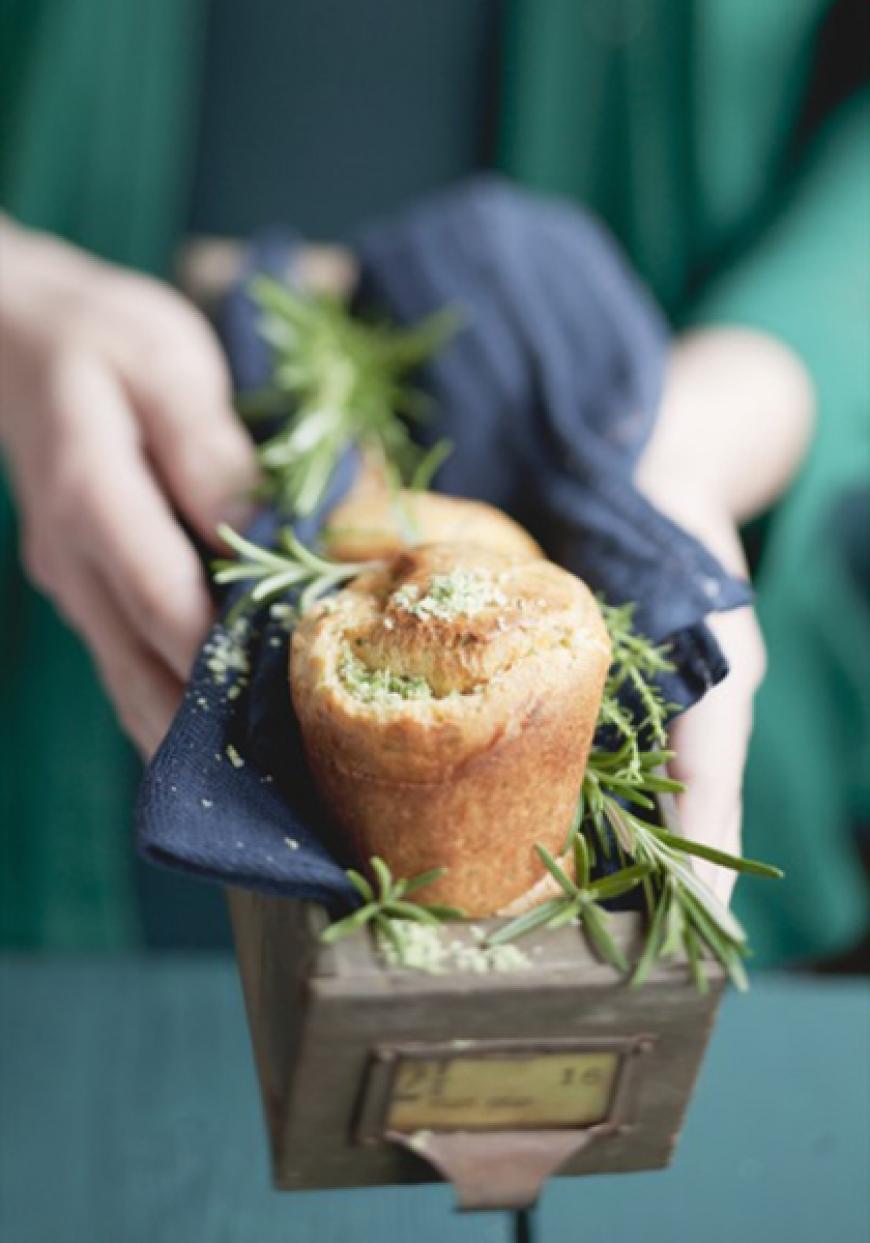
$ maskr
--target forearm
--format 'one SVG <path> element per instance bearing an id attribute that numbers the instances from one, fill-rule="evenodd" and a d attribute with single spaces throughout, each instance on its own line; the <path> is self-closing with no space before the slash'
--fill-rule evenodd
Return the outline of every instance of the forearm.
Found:
<path id="1" fill-rule="evenodd" d="M 799 464 L 812 430 L 814 403 L 812 385 L 800 360 L 789 350 L 767 335 L 736 328 L 713 328 L 690 333 L 677 340 L 669 366 L 659 417 L 652 438 L 639 463 L 637 478 L 640 487 L 660 509 L 698 536 L 732 571 L 744 569 L 736 526 L 769 506 L 785 488 Z"/>
<path id="2" fill-rule="evenodd" d="M 747 571 L 737 525 L 767 507 L 782 492 L 798 465 L 811 432 L 814 401 L 811 384 L 799 359 L 771 337 L 736 328 L 699 330 L 680 339 L 673 350 L 657 426 L 636 471 L 639 486 L 660 510 L 693 534 L 734 574 L 745 575 Z M 739 853 L 742 775 L 751 728 L 753 696 L 765 672 L 764 644 L 753 610 L 745 608 L 710 616 L 709 623 L 732 668 L 727 679 L 672 725 L 671 742 L 676 755 L 670 769 L 687 788 L 679 800 L 680 821 L 687 836 Z M 712 865 L 696 861 L 696 872 L 725 903 L 730 896 L 734 875 Z"/>

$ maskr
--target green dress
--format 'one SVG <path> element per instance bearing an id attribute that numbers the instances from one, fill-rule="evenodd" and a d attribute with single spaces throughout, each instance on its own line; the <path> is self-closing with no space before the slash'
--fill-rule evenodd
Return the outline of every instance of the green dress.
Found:
<path id="1" fill-rule="evenodd" d="M 747 883 L 737 899 L 765 962 L 834 950 L 858 936 L 866 913 L 847 838 L 848 826 L 868 802 L 859 764 L 869 737 L 867 615 L 836 543 L 843 523 L 837 500 L 867 473 L 868 365 L 860 324 L 866 312 L 865 216 L 867 111 L 855 94 L 844 89 L 825 115 L 803 117 L 808 85 L 819 63 L 820 24 L 831 6 L 816 0 L 509 0 L 503 42 L 499 163 L 521 181 L 575 197 L 603 214 L 677 323 L 728 320 L 761 325 L 791 341 L 806 357 L 820 391 L 821 429 L 808 469 L 772 521 L 759 584 L 759 605 L 770 646 L 770 675 L 761 696 L 747 786 L 747 839 L 751 851 L 784 861 L 791 879 L 779 888 Z M 0 105 L 11 123 L 0 161 L 0 198 L 10 212 L 122 262 L 161 272 L 184 221 L 192 154 L 204 1 L 0 0 Z M 13 512 L 4 499 L 0 503 L 0 560 L 4 587 L 0 772 L 0 941 L 21 946 L 110 947 L 138 938 L 129 849 L 131 764 L 81 648 L 23 581 L 16 563 Z M 294 63 L 321 82 L 321 60 L 296 56 Z M 426 39 L 423 5 L 418 38 Z"/>
<path id="2" fill-rule="evenodd" d="M 781 862 L 788 879 L 781 885 L 744 881 L 734 905 L 749 927 L 759 963 L 771 964 L 841 951 L 867 929 L 868 899 L 853 833 L 870 822 L 870 603 L 867 579 L 854 571 L 855 549 L 867 550 L 870 448 L 870 97 L 852 79 L 852 53 L 861 40 L 859 6 L 829 5 L 820 0 L 698 0 L 637 0 L 579 4 L 574 0 L 515 0 L 511 7 L 504 75 L 503 167 L 526 182 L 594 206 L 610 224 L 677 324 L 737 323 L 769 330 L 793 346 L 808 365 L 818 392 L 818 431 L 803 472 L 771 519 L 757 584 L 758 608 L 768 647 L 769 672 L 759 696 L 745 788 L 745 840 L 748 853 Z"/>
<path id="3" fill-rule="evenodd" d="M 0 113 L 5 128 L 0 150 L 0 202 L 5 211 L 33 226 L 55 232 L 117 262 L 157 273 L 166 272 L 185 207 L 190 162 L 201 3 L 172 0 L 126 3 L 115 0 L 0 0 Z M 18 536 L 13 508 L 0 475 L 0 570 L 3 602 L 0 635 L 0 944 L 13 947 L 89 950 L 119 948 L 136 943 L 140 933 L 132 865 L 130 817 L 139 766 L 116 724 L 84 649 L 44 599 L 26 585 L 17 558 Z"/>

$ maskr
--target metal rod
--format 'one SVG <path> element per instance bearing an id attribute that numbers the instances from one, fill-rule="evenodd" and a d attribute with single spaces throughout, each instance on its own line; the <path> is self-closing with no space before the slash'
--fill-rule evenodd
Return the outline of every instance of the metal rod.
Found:
<path id="1" fill-rule="evenodd" d="M 523 1209 L 513 1213 L 514 1231 L 514 1243 L 535 1243 L 537 1233 L 534 1227 L 534 1209 Z"/>

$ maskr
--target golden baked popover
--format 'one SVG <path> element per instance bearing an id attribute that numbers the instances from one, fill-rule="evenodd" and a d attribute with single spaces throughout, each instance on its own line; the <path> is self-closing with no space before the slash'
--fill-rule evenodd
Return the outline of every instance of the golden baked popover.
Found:
<path id="1" fill-rule="evenodd" d="M 410 877 L 443 865 L 447 873 L 420 892 L 421 900 L 459 906 L 468 917 L 492 915 L 538 883 L 543 869 L 533 847 L 537 841 L 559 855 L 573 820 L 609 661 L 610 644 L 597 603 L 582 581 L 548 561 L 469 544 L 433 543 L 406 550 L 317 605 L 297 625 L 291 647 L 292 694 L 312 775 L 358 863 L 380 855 L 396 876 Z"/>

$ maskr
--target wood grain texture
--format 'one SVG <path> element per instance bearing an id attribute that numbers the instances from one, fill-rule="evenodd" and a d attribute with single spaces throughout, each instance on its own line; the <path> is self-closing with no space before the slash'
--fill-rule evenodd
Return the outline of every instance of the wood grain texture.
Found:
<path id="1" fill-rule="evenodd" d="M 722 971 L 709 964 L 710 993 L 699 996 L 682 964 L 657 964 L 643 989 L 631 989 L 594 956 L 578 930 L 569 927 L 528 937 L 529 969 L 514 973 L 481 975 L 453 972 L 437 975 L 386 969 L 365 929 L 337 943 L 321 955 L 312 907 L 274 897 L 233 892 L 234 926 L 241 932 L 240 956 L 265 1109 L 270 1123 L 275 1183 L 285 1188 L 362 1186 L 427 1181 L 436 1176 L 427 1162 L 396 1145 L 361 1146 L 354 1133 L 374 1054 L 381 1047 L 419 1042 L 566 1039 L 605 1040 L 649 1038 L 650 1052 L 632 1073 L 632 1100 L 628 1127 L 602 1137 L 565 1164 L 560 1173 L 574 1175 L 661 1167 L 669 1161 L 711 1029 L 723 984 Z M 614 936 L 630 960 L 641 951 L 642 927 L 639 915 L 613 916 Z M 469 931 L 458 924 L 450 937 L 471 940 Z M 256 940 L 255 955 L 246 947 Z"/>

